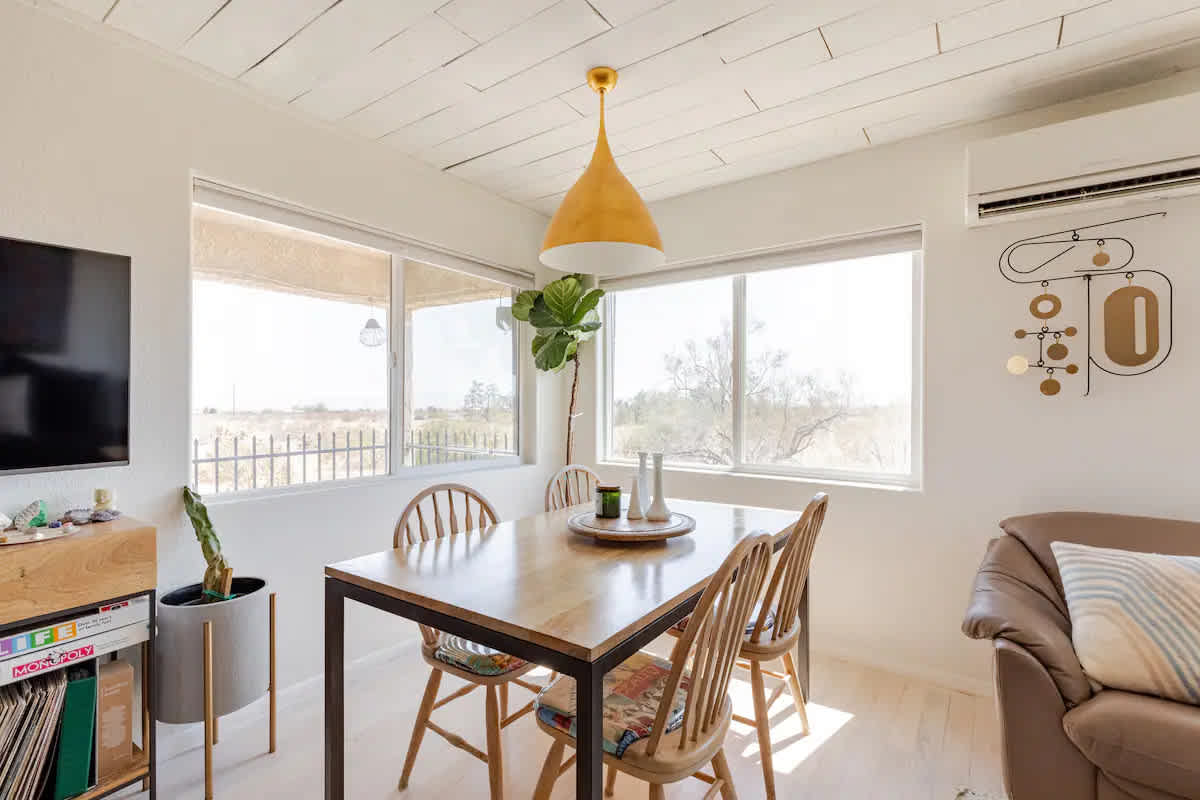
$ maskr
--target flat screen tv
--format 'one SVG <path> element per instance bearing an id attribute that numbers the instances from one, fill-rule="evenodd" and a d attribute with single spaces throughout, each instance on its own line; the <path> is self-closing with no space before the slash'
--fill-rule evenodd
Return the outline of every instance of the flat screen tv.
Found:
<path id="1" fill-rule="evenodd" d="M 0 237 L 0 474 L 127 464 L 129 457 L 129 419 L 131 267 L 130 257 L 16 240 Z"/>

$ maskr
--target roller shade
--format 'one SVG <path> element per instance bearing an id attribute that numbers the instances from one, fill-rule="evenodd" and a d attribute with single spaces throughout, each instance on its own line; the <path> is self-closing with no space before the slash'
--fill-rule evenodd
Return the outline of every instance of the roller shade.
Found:
<path id="1" fill-rule="evenodd" d="M 382 282 L 376 260 L 394 257 L 439 268 L 442 272 L 459 273 L 475 280 L 480 297 L 494 296 L 493 283 L 518 289 L 534 288 L 534 274 L 490 263 L 386 231 L 196 177 L 193 182 L 193 232 L 201 244 L 193 249 L 193 268 L 198 276 L 356 302 L 379 305 L 379 297 L 388 298 L 388 269 Z M 424 306 L 438 304 L 435 299 L 440 296 L 471 299 L 467 280 L 448 277 L 426 280 L 431 271 L 414 269 L 413 286 L 408 288 L 415 301 Z M 230 249 L 236 244 L 253 257 L 235 258 Z M 246 230 L 234 231 L 229 229 L 245 219 L 257 224 L 240 224 Z M 239 241 L 223 243 L 218 237 L 233 238 L 234 233 Z M 271 236 L 288 238 L 286 243 Z"/>
<path id="2" fill-rule="evenodd" d="M 709 278 L 743 274 L 901 252 L 923 250 L 923 235 L 920 226 L 911 226 L 799 244 L 781 246 L 745 253 L 727 255 L 675 264 L 654 272 L 602 281 L 600 287 L 615 290 L 639 288 Z"/>
<path id="3" fill-rule="evenodd" d="M 192 264 L 194 277 L 377 307 L 387 306 L 390 295 L 391 254 L 302 230 L 197 204 L 192 215 Z"/>
<path id="4" fill-rule="evenodd" d="M 192 251 L 193 274 L 196 278 L 384 308 L 389 303 L 392 254 L 303 230 L 198 204 L 193 212 Z M 449 264 L 436 265 L 437 254 L 425 253 L 429 263 L 407 259 L 403 260 L 405 305 L 409 310 L 511 296 L 513 287 L 461 271 L 461 260 L 445 257 Z"/>
<path id="5" fill-rule="evenodd" d="M 410 311 L 423 308 L 458 304 L 488 299 L 498 300 L 512 296 L 512 287 L 468 274 L 412 260 L 404 260 L 404 302 L 406 310 Z"/>

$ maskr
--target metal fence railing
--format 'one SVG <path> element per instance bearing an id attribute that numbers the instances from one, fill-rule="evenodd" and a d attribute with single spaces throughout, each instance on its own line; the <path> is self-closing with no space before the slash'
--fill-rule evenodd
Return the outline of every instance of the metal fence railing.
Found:
<path id="1" fill-rule="evenodd" d="M 417 466 L 479 460 L 518 455 L 514 449 L 510 449 L 510 433 L 467 432 L 429 431 L 416 430 L 409 433 L 406 449 L 406 465 Z"/>
<path id="2" fill-rule="evenodd" d="M 387 474 L 390 454 L 388 429 L 366 431 L 326 432 L 260 436 L 218 436 L 205 443 L 205 453 L 201 454 L 201 439 L 193 439 L 193 486 L 202 493 L 215 493 L 282 486 L 318 481 Z"/>
<path id="3" fill-rule="evenodd" d="M 263 436 L 251 435 L 217 436 L 204 440 L 193 437 L 192 486 L 202 495 L 389 474 L 391 453 L 388 429 L 384 429 L 322 432 Z M 481 460 L 518 455 L 508 433 L 428 431 L 415 430 L 409 433 L 402 462 L 405 466 L 421 466 Z"/>

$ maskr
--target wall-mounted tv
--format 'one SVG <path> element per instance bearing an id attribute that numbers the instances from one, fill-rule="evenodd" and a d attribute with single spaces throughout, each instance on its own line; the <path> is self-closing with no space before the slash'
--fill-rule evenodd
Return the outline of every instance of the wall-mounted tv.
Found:
<path id="1" fill-rule="evenodd" d="M 0 237 L 0 474 L 127 464 L 129 457 L 129 421 L 131 262 L 129 257 Z"/>

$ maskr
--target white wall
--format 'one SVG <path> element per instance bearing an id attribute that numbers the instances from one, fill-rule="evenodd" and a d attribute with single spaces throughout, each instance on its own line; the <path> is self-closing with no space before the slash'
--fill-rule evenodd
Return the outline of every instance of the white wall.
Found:
<path id="1" fill-rule="evenodd" d="M 818 488 L 831 492 L 831 508 L 815 558 L 812 579 L 813 647 L 986 692 L 989 678 L 988 648 L 958 632 L 974 572 L 999 520 L 1009 515 L 1056 509 L 1086 509 L 1200 519 L 1200 494 L 1195 491 L 1200 439 L 1193 421 L 1200 382 L 1200 328 L 1195 236 L 1200 200 L 1189 199 L 968 230 L 964 225 L 965 144 L 969 141 L 1200 88 L 1200 74 L 1185 73 L 1155 84 L 874 149 L 661 202 L 652 207 L 672 262 L 919 223 L 925 228 L 925 339 L 924 486 L 913 492 L 676 471 L 668 474 L 668 494 L 799 509 Z M 1143 266 L 1156 264 L 1176 282 L 1175 350 L 1164 367 L 1142 378 L 1094 377 L 1092 397 L 1081 397 L 1082 376 L 1065 378 L 1063 393 L 1051 399 L 1039 395 L 1034 372 L 1017 379 L 1004 370 L 1009 355 L 1028 352 L 1013 337 L 1013 331 L 1032 322 L 1026 306 L 1038 289 L 1008 284 L 997 273 L 997 257 L 1007 244 L 1018 238 L 1162 208 L 1169 208 L 1168 220 L 1127 228 Z M 1069 315 L 1082 304 L 1080 288 L 1062 289 Z M 581 459 L 593 460 L 595 439 L 584 443 Z M 606 478 L 626 475 L 618 468 L 600 468 Z M 594 372 L 586 396 L 593 402 Z"/>
<path id="2" fill-rule="evenodd" d="M 0 509 L 11 513 L 35 498 L 44 498 L 53 510 L 89 504 L 93 487 L 114 487 L 121 509 L 158 526 L 160 587 L 198 580 L 204 564 L 178 498 L 189 473 L 189 218 L 192 173 L 514 267 L 534 269 L 545 217 L 417 163 L 392 148 L 355 139 L 260 103 L 237 89 L 168 63 L 110 33 L 84 29 L 49 12 L 0 0 L 0 235 L 129 254 L 133 260 L 132 459 L 128 467 L 0 478 Z M 386 547 L 396 515 L 427 479 L 385 482 L 216 506 L 211 513 L 237 573 L 269 577 L 280 596 L 280 682 L 284 687 L 321 672 L 322 565 Z M 557 435 L 538 447 L 538 465 L 473 473 L 465 478 L 491 498 L 505 518 L 539 509 L 548 472 L 561 460 Z M 415 635 L 415 627 L 356 608 L 346 652 L 352 658 Z M 538 378 L 535 399 L 546 418 L 557 421 L 561 416 L 561 382 Z"/>
<path id="3" fill-rule="evenodd" d="M 1176 349 L 1166 367 L 1138 380 L 1098 377 L 1092 397 L 1080 398 L 1075 380 L 1055 399 L 1040 397 L 1032 377 L 1014 378 L 1003 372 L 1031 292 L 1004 282 L 995 271 L 996 254 L 1012 239 L 1061 226 L 1056 220 L 968 231 L 963 224 L 964 148 L 966 141 L 1200 88 L 1200 76 L 1189 72 L 1145 87 L 888 146 L 663 202 L 653 206 L 672 262 L 920 222 L 926 227 L 925 464 L 923 491 L 909 492 L 681 472 L 668 476 L 672 494 L 798 508 L 817 487 L 831 490 L 833 504 L 813 572 L 814 645 L 967 687 L 986 685 L 987 649 L 957 632 L 972 575 L 998 518 L 1052 508 L 1082 508 L 1198 518 L 1196 432 L 1189 423 L 1199 383 L 1193 230 L 1200 200 L 1173 201 L 1168 223 L 1133 230 L 1139 249 L 1158 260 L 1176 281 Z M 160 584 L 168 586 L 196 579 L 203 564 L 176 497 L 188 471 L 188 220 L 191 172 L 509 265 L 532 268 L 545 218 L 415 163 L 392 149 L 363 142 L 257 102 L 236 89 L 158 60 L 112 34 L 86 30 L 12 0 L 0 0 L 0 234 L 124 253 L 134 257 L 133 455 L 130 467 L 0 478 L 0 508 L 10 511 L 39 496 L 56 508 L 87 503 L 94 486 L 115 487 L 122 508 L 159 526 Z M 280 683 L 293 685 L 321 671 L 321 565 L 384 546 L 394 515 L 421 482 L 391 481 L 217 506 L 213 514 L 238 572 L 269 576 L 280 593 Z M 563 388 L 559 379 L 539 377 L 538 465 L 470 475 L 506 517 L 537 509 L 548 472 L 559 462 Z M 411 637 L 411 627 L 364 610 L 351 616 L 350 657 Z M 592 461 L 593 375 L 585 390 L 579 460 Z M 1110 218 L 1101 213 L 1072 215 L 1062 227 Z"/>

